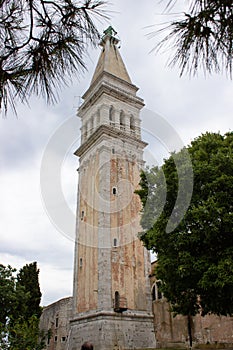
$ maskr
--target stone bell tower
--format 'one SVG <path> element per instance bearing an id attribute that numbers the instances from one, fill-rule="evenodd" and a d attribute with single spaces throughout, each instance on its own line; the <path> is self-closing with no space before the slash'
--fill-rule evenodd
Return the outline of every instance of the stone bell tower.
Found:
<path id="1" fill-rule="evenodd" d="M 140 213 L 141 205 L 139 197 L 134 193 L 140 180 L 140 170 L 143 166 L 143 149 L 147 144 L 141 140 L 140 117 L 140 111 L 144 105 L 143 100 L 136 95 L 138 89 L 131 81 L 117 47 L 119 41 L 113 28 L 109 27 L 104 33 L 101 43 L 102 51 L 89 88 L 83 96 L 84 101 L 78 111 L 78 115 L 81 119 L 81 145 L 75 153 L 79 158 L 79 183 L 77 205 L 77 219 L 74 276 L 74 296 L 73 315 L 69 340 L 69 350 L 79 350 L 83 341 L 91 341 L 94 345 L 95 350 L 156 348 L 149 281 L 150 267 L 150 259 L 149 255 L 138 238 L 138 234 L 141 230 L 140 225 Z"/>

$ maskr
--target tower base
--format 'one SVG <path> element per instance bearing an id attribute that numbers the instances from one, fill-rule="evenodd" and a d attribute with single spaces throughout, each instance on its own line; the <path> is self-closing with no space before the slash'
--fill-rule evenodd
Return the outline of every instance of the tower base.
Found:
<path id="1" fill-rule="evenodd" d="M 81 345 L 86 341 L 90 341 L 94 346 L 94 350 L 115 350 L 138 349 L 153 349 L 156 347 L 156 343 L 154 329 L 153 318 L 152 314 L 138 311 L 129 311 L 119 314 L 112 311 L 96 311 L 96 313 L 89 314 L 91 313 L 78 314 L 75 318 L 71 320 L 71 329 L 68 344 L 68 350 L 77 350 L 81 349 Z"/>

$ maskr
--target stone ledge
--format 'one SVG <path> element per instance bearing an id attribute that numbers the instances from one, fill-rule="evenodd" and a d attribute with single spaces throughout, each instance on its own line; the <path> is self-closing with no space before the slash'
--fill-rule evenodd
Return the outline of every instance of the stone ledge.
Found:
<path id="1" fill-rule="evenodd" d="M 216 349 L 220 350 L 223 349 L 233 350 L 233 343 L 218 343 L 200 344 L 196 343 L 194 346 L 195 349 L 209 350 Z"/>
<path id="2" fill-rule="evenodd" d="M 79 316 L 78 315 L 74 317 L 70 320 L 71 324 L 73 322 L 82 321 L 86 320 L 87 322 L 93 319 L 93 318 L 97 318 L 100 319 L 105 317 L 115 319 L 122 319 L 129 320 L 134 319 L 134 320 L 138 319 L 141 322 L 146 321 L 146 323 L 149 319 L 149 321 L 153 320 L 154 316 L 152 314 L 144 313 L 133 312 L 131 313 L 121 313 L 121 314 L 111 311 L 96 311 L 98 312 L 84 314 Z"/>
<path id="3" fill-rule="evenodd" d="M 139 145 L 143 148 L 149 145 L 145 142 L 133 136 L 107 125 L 101 125 L 88 139 L 88 140 L 79 147 L 74 153 L 75 155 L 80 157 L 85 151 L 89 149 L 91 145 L 93 145 L 96 141 L 100 139 L 100 138 L 103 134 L 107 135 L 111 137 L 117 137 L 129 142 L 131 142 L 130 141 Z"/>

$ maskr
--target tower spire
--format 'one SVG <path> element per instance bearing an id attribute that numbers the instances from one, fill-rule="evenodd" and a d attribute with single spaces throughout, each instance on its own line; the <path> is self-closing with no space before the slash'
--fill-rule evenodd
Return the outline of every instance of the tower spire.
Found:
<path id="1" fill-rule="evenodd" d="M 110 25 L 105 31 L 104 29 L 104 34 L 100 42 L 100 46 L 102 46 L 102 52 L 98 62 L 92 79 L 91 84 L 95 82 L 100 75 L 105 72 L 110 74 L 118 78 L 127 82 L 128 83 L 132 84 L 131 80 L 120 54 L 117 46 L 120 40 L 116 37 L 117 33 Z"/>

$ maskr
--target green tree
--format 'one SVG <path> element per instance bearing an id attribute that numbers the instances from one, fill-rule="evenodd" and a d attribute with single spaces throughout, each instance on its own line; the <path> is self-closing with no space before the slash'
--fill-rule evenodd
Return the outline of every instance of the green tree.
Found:
<path id="1" fill-rule="evenodd" d="M 39 318 L 35 315 L 30 317 L 27 321 L 20 319 L 15 321 L 14 324 L 9 327 L 9 332 L 8 341 L 10 345 L 9 350 L 41 350 L 45 348 L 45 340 L 46 338 L 45 333 L 39 331 Z"/>
<path id="2" fill-rule="evenodd" d="M 224 135 L 207 133 L 194 140 L 191 145 L 177 153 L 172 154 L 170 158 L 165 161 L 161 168 L 153 168 L 145 172 L 141 178 L 141 190 L 137 191 L 141 198 L 144 209 L 142 217 L 142 226 L 144 230 L 140 236 L 146 247 L 157 254 L 158 261 L 155 273 L 157 278 L 161 281 L 161 290 L 170 303 L 173 312 L 188 316 L 189 328 L 191 317 L 199 312 L 204 315 L 210 312 L 220 315 L 233 315 L 233 234 L 232 230 L 233 208 L 233 132 Z M 172 231 L 166 229 L 172 213 L 179 213 L 183 202 L 177 203 L 176 199 L 179 188 L 178 184 L 186 181 L 187 174 L 183 171 L 178 174 L 176 165 L 179 160 L 181 165 L 185 149 L 189 152 L 192 162 L 194 178 L 193 191 L 190 205 L 183 218 L 180 222 L 175 223 Z M 166 193 L 166 199 L 161 209 L 161 193 Z M 186 164 L 184 160 L 183 167 L 185 171 Z M 158 207 L 161 214 L 157 215 Z"/>
<path id="3" fill-rule="evenodd" d="M 44 339 L 39 330 L 39 320 L 41 313 L 40 302 L 41 294 L 38 279 L 39 269 L 38 271 L 36 262 L 25 265 L 16 276 L 16 270 L 9 266 L 0 265 L 0 346 L 1 349 L 19 350 L 23 349 L 30 350 L 39 350 L 43 348 L 43 343 Z"/>
<path id="4" fill-rule="evenodd" d="M 0 335 L 1 333 L 0 342 L 0 349 L 8 349 L 9 345 L 9 339 L 11 335 L 12 326 L 15 320 L 16 320 L 21 316 L 22 312 L 25 308 L 21 307 L 21 314 L 19 314 L 19 305 L 24 305 L 29 295 L 26 293 L 24 288 L 20 286 L 16 290 L 16 278 L 15 274 L 17 270 L 8 265 L 7 267 L 1 264 L 0 267 Z"/>
<path id="5" fill-rule="evenodd" d="M 17 279 L 16 288 L 24 287 L 25 291 L 29 294 L 28 295 L 26 306 L 23 314 L 25 319 L 29 319 L 33 315 L 38 317 L 39 318 L 41 314 L 42 310 L 40 306 L 41 296 L 41 294 L 39 282 L 39 269 L 37 268 L 37 264 L 38 263 L 34 262 L 33 263 L 27 264 L 20 269 L 18 274 L 17 275 Z"/>
<path id="6" fill-rule="evenodd" d="M 166 33 L 164 37 L 158 44 L 155 49 L 160 51 L 166 47 L 171 48 L 174 52 L 170 61 L 170 65 L 179 65 L 181 75 L 185 72 L 192 74 L 196 74 L 201 67 L 206 73 L 218 72 L 226 72 L 232 77 L 233 40 L 233 0 L 193 0 L 189 2 L 189 10 L 179 15 L 176 13 L 174 20 L 172 21 L 162 29 L 153 34 L 164 32 Z M 168 13 L 171 9 L 175 12 L 175 6 L 176 0 L 169 0 L 167 5 Z"/>
<path id="7" fill-rule="evenodd" d="M 14 269 L 10 266 L 5 267 L 4 265 L 0 264 L 0 325 L 3 327 L 6 323 L 10 313 L 11 313 L 12 307 L 15 300 L 15 278 L 12 273 L 16 271 Z"/>
<path id="8" fill-rule="evenodd" d="M 6 111 L 9 103 L 15 110 L 15 98 L 19 98 L 23 102 L 27 101 L 29 96 L 33 93 L 37 95 L 41 95 L 46 98 L 48 102 L 57 100 L 57 89 L 65 85 L 73 75 L 85 69 L 84 57 L 86 52 L 86 48 L 88 43 L 95 45 L 100 37 L 94 21 L 96 19 L 106 17 L 103 7 L 106 1 L 96 0 L 85 0 L 81 1 L 73 0 L 58 0 L 54 1 L 42 0 L 0 0 L 0 107 Z"/>

